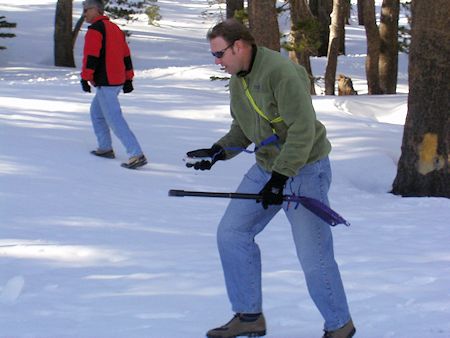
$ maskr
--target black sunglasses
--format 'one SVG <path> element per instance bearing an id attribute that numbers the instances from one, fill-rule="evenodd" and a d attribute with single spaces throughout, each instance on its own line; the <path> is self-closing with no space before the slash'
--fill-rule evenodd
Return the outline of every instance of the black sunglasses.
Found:
<path id="1" fill-rule="evenodd" d="M 227 50 L 234 45 L 234 42 L 233 42 L 225 48 L 219 51 L 213 52 L 211 50 L 211 54 L 216 58 L 221 59 L 224 55 L 226 51 Z"/>

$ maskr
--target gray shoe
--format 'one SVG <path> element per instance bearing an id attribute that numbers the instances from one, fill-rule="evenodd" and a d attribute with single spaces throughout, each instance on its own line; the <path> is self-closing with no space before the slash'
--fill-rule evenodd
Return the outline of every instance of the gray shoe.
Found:
<path id="1" fill-rule="evenodd" d="M 342 327 L 334 331 L 325 331 L 325 332 L 322 338 L 349 338 L 353 337 L 356 331 L 356 330 L 351 319 L 349 322 Z"/>
<path id="2" fill-rule="evenodd" d="M 228 323 L 220 327 L 211 330 L 207 332 L 207 338 L 234 338 L 238 336 L 257 337 L 264 336 L 266 333 L 265 319 L 262 313 L 255 318 L 249 319 L 246 315 L 237 313 Z"/>

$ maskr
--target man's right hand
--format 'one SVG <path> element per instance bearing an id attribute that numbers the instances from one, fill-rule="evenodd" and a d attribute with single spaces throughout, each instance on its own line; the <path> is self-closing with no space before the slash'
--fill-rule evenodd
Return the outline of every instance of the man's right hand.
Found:
<path id="1" fill-rule="evenodd" d="M 220 146 L 215 143 L 211 148 L 207 148 L 190 151 L 186 154 L 188 159 L 186 165 L 189 168 L 193 167 L 196 170 L 210 170 L 214 163 L 220 160 L 225 160 L 225 153 L 224 149 Z"/>
<path id="2" fill-rule="evenodd" d="M 269 205 L 281 205 L 283 202 L 283 193 L 284 187 L 288 178 L 288 177 L 282 174 L 273 171 L 270 179 L 259 193 L 262 197 L 262 200 L 257 202 L 261 202 L 264 209 L 268 209 Z"/>
<path id="3" fill-rule="evenodd" d="M 88 82 L 88 81 L 82 79 L 80 82 L 83 90 L 85 92 L 91 92 L 91 88 Z"/>

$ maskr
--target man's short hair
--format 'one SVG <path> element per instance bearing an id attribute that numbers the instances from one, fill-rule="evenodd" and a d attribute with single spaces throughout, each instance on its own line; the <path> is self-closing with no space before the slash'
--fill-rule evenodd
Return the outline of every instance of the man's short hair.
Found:
<path id="1" fill-rule="evenodd" d="M 95 7 L 99 10 L 100 14 L 104 12 L 104 4 L 102 0 L 86 0 L 82 2 L 84 10 L 85 9 Z"/>
<path id="2" fill-rule="evenodd" d="M 218 37 L 222 37 L 226 42 L 230 44 L 238 40 L 242 40 L 250 45 L 255 45 L 255 40 L 250 31 L 245 25 L 235 19 L 228 19 L 223 21 L 216 25 L 208 31 L 207 35 L 207 39 L 211 40 Z"/>

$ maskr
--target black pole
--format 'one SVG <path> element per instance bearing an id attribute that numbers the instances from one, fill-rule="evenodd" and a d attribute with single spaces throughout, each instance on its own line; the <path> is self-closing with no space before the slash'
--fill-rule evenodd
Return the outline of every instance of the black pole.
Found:
<path id="1" fill-rule="evenodd" d="M 351 225 L 347 221 L 325 204 L 313 198 L 303 196 L 289 195 L 284 195 L 282 200 L 289 202 L 299 203 L 312 212 L 317 216 L 332 226 L 339 224 Z M 197 197 L 209 197 L 254 200 L 261 200 L 262 196 L 258 194 L 244 193 L 213 192 L 177 190 L 169 190 L 168 194 L 169 196 L 180 197 L 190 196 Z"/>
<path id="2" fill-rule="evenodd" d="M 215 197 L 220 198 L 243 199 L 250 199 L 257 200 L 262 198 L 260 194 L 240 193 L 236 193 L 214 192 L 205 192 L 197 191 L 175 190 L 169 190 L 169 196 L 180 197 L 190 196 L 199 197 Z"/>

